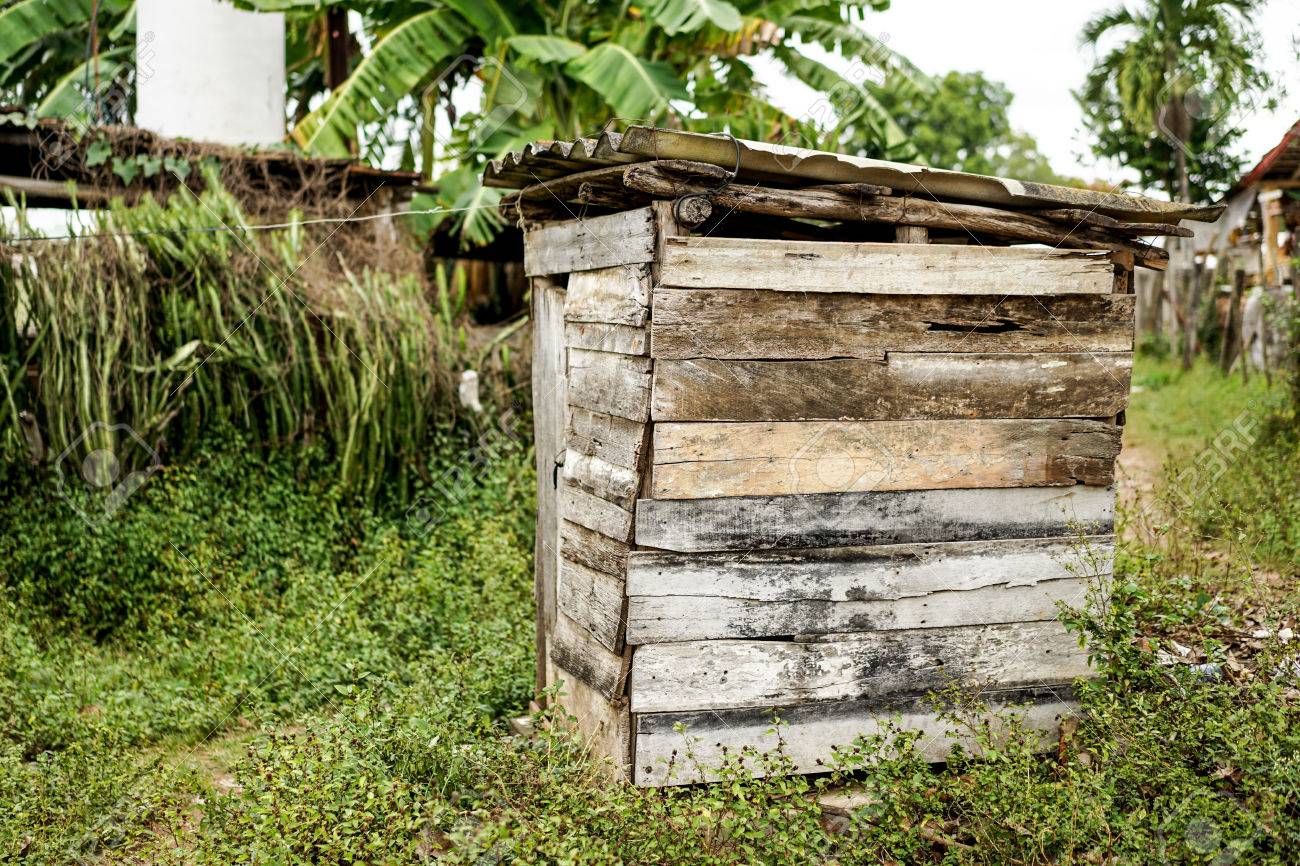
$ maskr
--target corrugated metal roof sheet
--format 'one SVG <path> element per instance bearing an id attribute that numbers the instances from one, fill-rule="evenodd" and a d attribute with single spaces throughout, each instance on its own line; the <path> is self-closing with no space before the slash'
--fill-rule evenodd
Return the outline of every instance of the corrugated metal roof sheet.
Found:
<path id="1" fill-rule="evenodd" d="M 540 141 L 491 164 L 485 173 L 486 185 L 518 188 L 593 168 L 654 159 L 682 159 L 738 169 L 738 182 L 790 184 L 866 183 L 887 186 L 901 192 L 1010 208 L 1084 208 L 1126 221 L 1176 223 L 1180 220 L 1214 221 L 1223 206 L 1200 207 L 1118 192 L 1110 193 L 992 177 L 745 140 L 730 137 L 632 125 L 623 134 L 605 133 L 597 139 L 580 138 L 572 142 Z"/>

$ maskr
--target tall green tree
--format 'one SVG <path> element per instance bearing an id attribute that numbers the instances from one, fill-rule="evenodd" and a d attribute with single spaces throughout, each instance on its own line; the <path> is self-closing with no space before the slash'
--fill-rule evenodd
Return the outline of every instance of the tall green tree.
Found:
<path id="1" fill-rule="evenodd" d="M 896 88 L 887 84 L 877 89 L 879 101 L 886 111 L 896 119 L 915 151 L 917 159 L 935 167 L 990 175 L 1005 176 L 1047 183 L 1079 183 L 1056 174 L 1031 135 L 1012 127 L 1008 112 L 1014 96 L 1004 84 L 990 80 L 979 72 L 964 73 L 954 71 L 937 80 L 931 93 L 921 93 L 913 88 Z"/>
<path id="2" fill-rule="evenodd" d="M 1171 198 L 1187 201 L 1209 197 L 1232 180 L 1240 166 L 1229 154 L 1241 131 L 1236 123 L 1258 103 L 1275 101 L 1274 88 L 1261 63 L 1261 40 L 1253 19 L 1265 0 L 1144 0 L 1136 8 L 1120 5 L 1095 17 L 1085 27 L 1080 40 L 1100 53 L 1082 88 L 1075 95 L 1094 138 L 1093 152 L 1102 157 L 1117 157 L 1140 171 L 1145 186 L 1164 185 Z"/>

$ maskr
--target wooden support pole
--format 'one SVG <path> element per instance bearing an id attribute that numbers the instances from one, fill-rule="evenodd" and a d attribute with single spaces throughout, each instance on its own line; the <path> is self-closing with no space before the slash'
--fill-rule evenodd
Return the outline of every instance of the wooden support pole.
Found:
<path id="1" fill-rule="evenodd" d="M 1240 302 L 1244 293 L 1245 279 L 1246 275 L 1244 269 L 1238 268 L 1234 274 L 1234 281 L 1229 305 L 1227 322 L 1222 344 L 1220 362 L 1221 369 L 1224 374 L 1228 373 L 1238 350 L 1241 332 L 1241 319 Z"/>
<path id="2" fill-rule="evenodd" d="M 929 231 L 925 226 L 905 225 L 900 225 L 896 227 L 896 242 L 900 243 L 919 244 L 925 244 L 929 242 Z"/>

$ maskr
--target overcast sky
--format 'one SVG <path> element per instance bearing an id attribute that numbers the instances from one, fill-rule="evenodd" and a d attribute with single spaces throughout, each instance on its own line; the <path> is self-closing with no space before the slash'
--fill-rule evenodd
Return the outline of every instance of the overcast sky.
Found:
<path id="1" fill-rule="evenodd" d="M 988 78 L 1006 83 L 1015 96 L 1010 112 L 1013 124 L 1034 136 L 1057 172 L 1090 180 L 1096 177 L 1119 179 L 1119 168 L 1097 163 L 1087 154 L 1087 139 L 1080 127 L 1081 117 L 1070 91 L 1080 86 L 1093 59 L 1091 49 L 1079 47 L 1078 36 L 1084 23 L 1098 12 L 1116 5 L 1114 0 L 893 0 L 892 7 L 884 13 L 870 13 L 861 25 L 929 73 L 938 75 L 951 71 L 982 71 Z M 1292 90 L 1276 113 L 1257 113 L 1243 122 L 1248 132 L 1240 148 L 1252 164 L 1283 137 L 1284 132 L 1300 117 L 1300 63 L 1296 62 L 1292 40 L 1300 34 L 1300 0 L 1270 0 L 1258 23 L 1264 35 L 1268 66 Z M 805 96 L 798 88 L 763 76 L 772 88 L 775 101 L 788 110 Z"/>

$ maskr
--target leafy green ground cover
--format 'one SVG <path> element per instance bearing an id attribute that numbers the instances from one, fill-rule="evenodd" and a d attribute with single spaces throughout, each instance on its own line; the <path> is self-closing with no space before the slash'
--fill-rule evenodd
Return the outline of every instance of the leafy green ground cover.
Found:
<path id="1" fill-rule="evenodd" d="M 14 466 L 0 476 L 0 860 L 39 863 L 321 863 L 503 862 L 1292 863 L 1300 838 L 1300 682 L 1283 628 L 1293 625 L 1298 541 L 1291 521 L 1300 461 L 1292 418 L 1262 408 L 1249 447 L 1217 451 L 1226 468 L 1153 491 L 1166 506 L 1132 517 L 1110 602 L 1067 615 L 1092 640 L 1101 678 L 1079 690 L 1084 710 L 1053 753 L 1036 754 L 1027 736 L 993 737 L 959 700 L 946 705 L 989 745 L 980 758 L 956 752 L 945 768 L 918 759 L 907 738 L 857 743 L 822 777 L 754 779 L 754 765 L 781 765 L 781 754 L 742 756 L 722 784 L 657 791 L 612 784 L 558 720 L 542 716 L 535 739 L 511 737 L 505 724 L 531 697 L 531 456 L 508 436 L 448 493 L 445 470 L 480 450 L 464 437 L 442 435 L 421 508 L 352 506 L 319 458 L 246 450 L 234 436 L 215 437 L 192 461 L 154 476 L 103 529 L 89 531 L 47 485 Z M 1159 362 L 1143 361 L 1128 436 L 1155 447 L 1180 440 L 1194 456 L 1255 396 L 1205 368 L 1186 375 Z M 812 794 L 846 780 L 867 786 L 876 799 L 837 833 L 827 832 Z"/>

